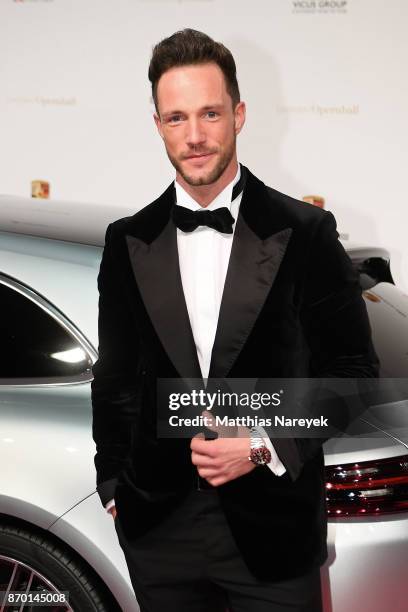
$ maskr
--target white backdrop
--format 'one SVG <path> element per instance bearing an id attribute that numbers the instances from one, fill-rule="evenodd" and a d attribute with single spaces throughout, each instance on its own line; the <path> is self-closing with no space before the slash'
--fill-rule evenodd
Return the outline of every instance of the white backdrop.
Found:
<path id="1" fill-rule="evenodd" d="M 154 127 L 147 69 L 153 43 L 183 27 L 201 29 L 230 48 L 236 60 L 242 97 L 248 104 L 247 122 L 239 141 L 239 159 L 270 185 L 297 198 L 314 193 L 326 197 L 326 208 L 335 212 L 339 229 L 354 242 L 384 246 L 391 250 L 394 277 L 403 287 L 408 288 L 408 263 L 406 186 L 408 129 L 407 38 L 408 4 L 405 0 L 249 0 L 0 0 L 0 194 L 30 195 L 31 179 L 45 179 L 51 182 L 51 198 L 118 205 L 137 210 L 155 198 L 173 178 L 173 171 Z"/>

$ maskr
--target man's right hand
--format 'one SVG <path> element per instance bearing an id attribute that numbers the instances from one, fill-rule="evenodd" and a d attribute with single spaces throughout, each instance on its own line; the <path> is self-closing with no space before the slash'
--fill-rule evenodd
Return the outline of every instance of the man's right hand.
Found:
<path id="1" fill-rule="evenodd" d="M 117 515 L 116 508 L 117 507 L 113 506 L 109 509 L 109 511 L 112 515 L 114 520 L 115 520 Z"/>
<path id="2" fill-rule="evenodd" d="M 114 520 L 116 517 L 116 513 L 115 500 L 113 497 L 112 499 L 108 501 L 105 505 L 107 512 L 111 513 Z"/>

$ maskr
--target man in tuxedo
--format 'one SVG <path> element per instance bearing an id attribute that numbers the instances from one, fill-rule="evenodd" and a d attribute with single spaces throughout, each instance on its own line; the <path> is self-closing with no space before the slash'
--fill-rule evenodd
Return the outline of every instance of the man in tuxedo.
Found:
<path id="1" fill-rule="evenodd" d="M 370 328 L 357 277 L 339 240 L 333 215 L 268 187 L 237 160 L 236 138 L 245 123 L 245 104 L 240 99 L 234 59 L 228 49 L 199 31 L 186 29 L 156 44 L 148 71 L 156 110 L 154 119 L 177 177 L 159 198 L 129 218 L 120 219 L 108 225 L 99 275 L 99 357 L 93 368 L 92 398 L 97 488 L 102 503 L 112 514 L 141 612 L 224 612 L 320 612 L 320 565 L 327 559 L 324 466 L 321 439 L 267 437 L 265 430 L 248 430 L 246 437 L 206 439 L 201 434 L 189 439 L 158 438 L 156 426 L 157 379 L 214 378 L 377 377 L 378 361 L 372 346 Z"/>

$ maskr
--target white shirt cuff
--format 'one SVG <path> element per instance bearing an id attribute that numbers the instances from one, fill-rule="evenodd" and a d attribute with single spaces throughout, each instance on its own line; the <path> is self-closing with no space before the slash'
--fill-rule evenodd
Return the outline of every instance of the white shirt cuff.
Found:
<path id="1" fill-rule="evenodd" d="M 276 452 L 270 439 L 265 430 L 261 427 L 257 426 L 257 429 L 262 436 L 265 444 L 269 450 L 271 454 L 271 461 L 267 465 L 272 471 L 276 476 L 280 476 L 286 473 L 286 469 L 280 460 Z"/>

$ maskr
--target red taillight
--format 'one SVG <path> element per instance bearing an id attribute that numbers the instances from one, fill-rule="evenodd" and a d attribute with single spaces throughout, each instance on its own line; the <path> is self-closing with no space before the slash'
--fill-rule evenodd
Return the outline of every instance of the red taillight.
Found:
<path id="1" fill-rule="evenodd" d="M 347 517 L 371 515 L 379 515 L 387 513 L 408 512 L 408 455 L 374 461 L 366 461 L 358 463 L 326 466 L 325 471 L 326 475 L 327 511 L 329 517 Z"/>

